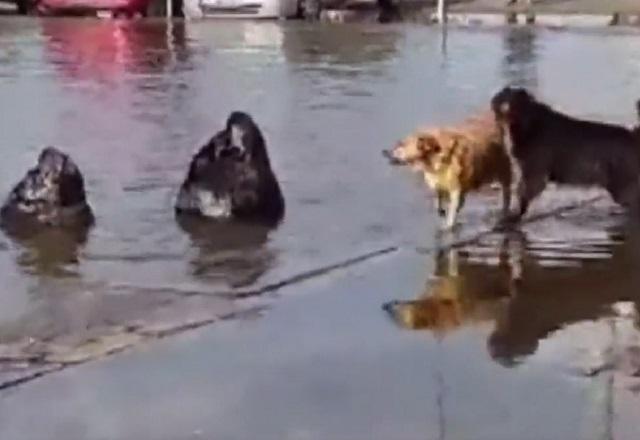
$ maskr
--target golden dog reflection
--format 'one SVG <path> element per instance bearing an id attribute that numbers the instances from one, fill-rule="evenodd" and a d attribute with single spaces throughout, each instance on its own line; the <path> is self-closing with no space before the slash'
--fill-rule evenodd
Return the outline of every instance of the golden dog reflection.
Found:
<path id="1" fill-rule="evenodd" d="M 436 258 L 435 277 L 427 283 L 425 290 L 418 299 L 410 301 L 394 301 L 386 304 L 385 308 L 399 325 L 406 328 L 430 330 L 436 334 L 442 335 L 465 325 L 471 325 L 492 320 L 510 296 L 513 286 L 510 268 L 506 261 L 501 257 L 496 266 L 488 270 L 486 264 L 470 262 L 456 250 L 450 250 L 446 252 L 439 252 Z"/>

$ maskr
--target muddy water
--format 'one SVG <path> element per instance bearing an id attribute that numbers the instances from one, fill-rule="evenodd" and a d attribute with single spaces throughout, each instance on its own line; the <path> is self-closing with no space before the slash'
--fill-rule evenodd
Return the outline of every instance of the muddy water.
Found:
<path id="1" fill-rule="evenodd" d="M 238 318 L 102 361 L 66 370 L 6 393 L 0 401 L 0 439 L 330 438 L 334 439 L 526 439 L 635 438 L 637 371 L 638 232 L 604 199 L 569 212 L 555 210 L 594 195 L 550 190 L 536 206 L 540 219 L 508 236 L 484 233 L 494 220 L 496 195 L 474 197 L 461 216 L 464 225 L 455 237 L 439 236 L 430 202 L 417 178 L 385 164 L 379 151 L 419 124 L 454 121 L 485 105 L 493 92 L 507 82 L 527 86 L 568 112 L 632 124 L 640 63 L 637 33 L 568 32 L 519 30 L 450 30 L 445 41 L 437 30 L 423 27 L 350 27 L 262 23 L 116 23 L 87 20 L 23 20 L 12 18 L 0 20 L 0 128 L 3 156 L 0 187 L 5 192 L 33 162 L 39 148 L 50 143 L 70 152 L 84 173 L 98 224 L 83 241 L 63 236 L 41 236 L 27 242 L 0 235 L 0 272 L 5 285 L 0 301 L 0 342 L 10 378 L 20 376 L 23 364 L 57 366 L 129 345 L 223 316 Z M 173 217 L 171 204 L 193 151 L 235 108 L 250 111 L 264 130 L 288 206 L 284 222 L 274 230 L 179 225 Z M 249 299 L 235 299 L 305 272 L 391 247 L 396 251 L 353 267 Z M 470 240 L 455 249 L 437 246 L 462 238 Z M 381 307 L 396 300 L 393 318 Z"/>

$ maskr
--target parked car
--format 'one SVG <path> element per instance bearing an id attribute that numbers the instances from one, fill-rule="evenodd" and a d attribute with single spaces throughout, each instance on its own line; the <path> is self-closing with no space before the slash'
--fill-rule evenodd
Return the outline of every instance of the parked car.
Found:
<path id="1" fill-rule="evenodd" d="M 39 15 L 94 15 L 105 14 L 117 16 L 133 16 L 138 15 L 145 16 L 151 0 L 14 0 L 18 14 L 25 15 L 32 13 L 36 13 Z"/>
<path id="2" fill-rule="evenodd" d="M 18 14 L 22 15 L 26 15 L 33 9 L 33 5 L 32 0 L 15 0 L 15 3 Z"/>
<path id="3" fill-rule="evenodd" d="M 274 19 L 295 17 L 298 12 L 298 0 L 184 0 L 184 9 L 186 17 L 195 18 L 237 18 L 244 19 L 267 18 Z"/>

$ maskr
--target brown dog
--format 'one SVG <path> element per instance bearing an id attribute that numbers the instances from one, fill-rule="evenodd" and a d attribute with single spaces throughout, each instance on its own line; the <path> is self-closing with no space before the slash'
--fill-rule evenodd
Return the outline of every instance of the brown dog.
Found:
<path id="1" fill-rule="evenodd" d="M 390 151 L 383 152 L 394 164 L 409 165 L 423 174 L 426 182 L 436 193 L 436 207 L 440 216 L 446 216 L 446 227 L 450 229 L 455 225 L 458 213 L 463 206 L 466 194 L 471 191 L 477 190 L 490 183 L 499 182 L 502 188 L 503 200 L 502 212 L 505 217 L 509 214 L 511 195 L 511 168 L 510 159 L 501 143 L 501 136 L 492 113 L 488 112 L 477 117 L 469 119 L 456 126 L 418 131 L 402 140 Z M 448 201 L 448 206 L 445 211 L 444 202 Z"/>
<path id="2" fill-rule="evenodd" d="M 538 101 L 525 89 L 505 87 L 492 98 L 492 108 L 501 131 L 505 148 L 513 159 L 520 207 L 514 219 L 520 219 L 526 212 L 532 200 L 542 192 L 548 182 L 580 186 L 598 186 L 606 189 L 616 203 L 636 211 L 640 206 L 640 142 L 636 131 L 617 125 L 577 119 L 561 113 Z"/>

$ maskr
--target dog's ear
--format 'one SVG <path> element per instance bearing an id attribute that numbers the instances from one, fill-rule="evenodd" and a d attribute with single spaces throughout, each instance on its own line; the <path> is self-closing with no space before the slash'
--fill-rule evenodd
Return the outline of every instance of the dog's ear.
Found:
<path id="1" fill-rule="evenodd" d="M 205 156 L 196 156 L 193 160 L 192 165 L 194 174 L 195 173 L 200 173 L 210 164 L 210 160 Z"/>
<path id="2" fill-rule="evenodd" d="M 517 89 L 509 98 L 508 102 L 509 106 L 509 110 L 506 118 L 518 132 L 520 136 L 527 136 L 533 129 L 543 110 L 544 106 L 539 106 L 535 98 L 529 92 L 524 89 Z"/>
<path id="3" fill-rule="evenodd" d="M 38 166 L 41 172 L 47 174 L 57 174 L 63 171 L 64 166 L 66 161 L 66 156 L 54 147 L 45 147 L 41 152 L 38 159 Z"/>
<path id="4" fill-rule="evenodd" d="M 505 87 L 494 96 L 491 101 L 491 107 L 496 117 L 502 119 L 510 120 L 519 116 L 522 111 L 530 106 L 536 99 L 524 88 Z"/>
<path id="5" fill-rule="evenodd" d="M 438 139 L 434 136 L 430 134 L 420 134 L 417 139 L 417 148 L 420 153 L 423 157 L 427 157 L 431 155 L 440 153 L 442 148 Z"/>
<path id="6" fill-rule="evenodd" d="M 449 144 L 447 149 L 450 154 L 449 155 L 453 154 L 459 145 L 461 139 L 457 136 L 453 136 L 448 139 L 448 144 Z"/>
<path id="7" fill-rule="evenodd" d="M 510 116 L 511 110 L 511 103 L 508 101 L 502 101 L 498 106 L 496 110 L 497 115 L 502 118 L 506 119 Z"/>
<path id="8" fill-rule="evenodd" d="M 499 119 L 499 118 L 503 117 L 503 105 L 506 101 L 506 97 L 510 94 L 510 87 L 505 87 L 500 90 L 491 98 L 490 105 L 492 111 L 495 117 Z"/>
<path id="9" fill-rule="evenodd" d="M 79 170 L 76 164 L 68 157 L 66 157 L 64 162 L 64 166 L 62 171 L 64 175 L 73 176 L 80 174 Z"/>
<path id="10" fill-rule="evenodd" d="M 491 107 L 495 117 L 500 120 L 508 119 L 511 111 L 511 101 L 512 95 L 510 89 L 505 89 L 494 96 L 491 102 Z"/>

